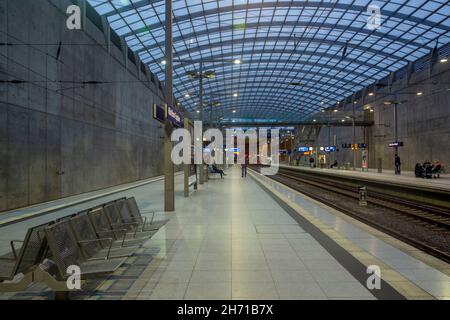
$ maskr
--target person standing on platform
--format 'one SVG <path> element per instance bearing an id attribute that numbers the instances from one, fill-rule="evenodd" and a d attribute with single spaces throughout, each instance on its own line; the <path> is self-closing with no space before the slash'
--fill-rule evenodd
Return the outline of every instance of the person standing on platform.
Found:
<path id="1" fill-rule="evenodd" d="M 401 173 L 401 160 L 397 153 L 395 156 L 395 173 L 396 175 L 400 175 Z"/>
<path id="2" fill-rule="evenodd" d="M 245 158 L 244 162 L 241 166 L 242 170 L 242 178 L 246 178 L 247 177 L 247 173 L 248 159 L 248 155 L 246 155 Z"/>
<path id="3" fill-rule="evenodd" d="M 314 168 L 314 163 L 315 161 L 313 157 L 310 157 L 309 161 L 310 163 L 310 167 L 313 168 Z"/>

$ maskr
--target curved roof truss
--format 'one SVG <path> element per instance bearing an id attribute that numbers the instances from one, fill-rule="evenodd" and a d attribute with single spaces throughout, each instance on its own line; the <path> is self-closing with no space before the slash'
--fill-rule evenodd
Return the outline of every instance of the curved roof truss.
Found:
<path id="1" fill-rule="evenodd" d="M 339 100 L 403 67 L 407 64 L 429 54 L 434 47 L 450 43 L 450 6 L 446 0 L 383 0 L 374 2 L 367 0 L 299 1 L 268 0 L 259 2 L 247 0 L 173 0 L 174 20 L 174 57 L 191 61 L 187 63 L 174 62 L 174 93 L 188 110 L 193 111 L 198 107 L 198 99 L 183 99 L 185 93 L 198 93 L 198 81 L 189 80 L 185 71 L 198 69 L 200 61 L 205 61 L 204 70 L 216 70 L 217 78 L 205 81 L 205 96 L 215 97 L 222 104 L 213 110 L 226 117 L 253 120 L 259 118 L 284 121 L 293 118 L 301 120 L 325 106 L 333 105 Z M 132 50 L 138 53 L 141 59 L 159 79 L 164 80 L 164 67 L 161 63 L 164 58 L 164 0 L 87 0 L 100 14 L 106 16 L 112 28 L 125 39 Z M 373 29 L 368 27 L 368 5 L 374 3 L 380 6 L 382 27 Z M 244 64 L 237 66 L 225 63 L 223 59 L 241 59 Z M 299 87 L 287 86 L 292 81 L 304 83 Z M 239 92 L 239 97 L 230 97 L 233 92 Z"/>

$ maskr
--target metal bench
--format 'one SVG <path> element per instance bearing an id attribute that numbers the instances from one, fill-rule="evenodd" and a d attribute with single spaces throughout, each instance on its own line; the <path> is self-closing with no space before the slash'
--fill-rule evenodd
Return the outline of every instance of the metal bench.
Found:
<path id="1" fill-rule="evenodd" d="M 51 289 L 61 291 L 67 288 L 65 282 L 61 283 L 54 278 L 51 272 L 51 265 L 42 263 L 44 259 L 48 256 L 49 251 L 45 234 L 45 229 L 53 222 L 49 222 L 35 227 L 29 228 L 23 241 L 11 241 L 11 246 L 12 252 L 0 259 L 0 292 L 16 292 L 25 290 L 33 283 L 40 282 L 44 283 Z M 14 243 L 23 242 L 18 254 Z"/>
<path id="2" fill-rule="evenodd" d="M 213 170 L 212 166 L 208 166 L 208 175 L 214 176 L 215 175 L 220 175 L 219 173 Z"/>
<path id="3" fill-rule="evenodd" d="M 104 211 L 106 216 L 109 220 L 111 227 L 116 228 L 122 228 L 127 229 L 128 233 L 131 237 L 136 239 L 149 238 L 153 236 L 155 232 L 143 231 L 142 226 L 137 220 L 129 221 L 125 221 L 119 209 L 119 202 L 108 204 L 108 205 L 104 206 Z"/>
<path id="4" fill-rule="evenodd" d="M 110 241 L 104 239 L 98 235 L 92 225 L 87 212 L 83 212 L 69 219 L 70 225 L 78 243 L 83 243 L 80 247 L 85 258 L 89 258 L 103 256 L 109 251 L 110 256 L 117 257 L 128 257 L 133 255 L 140 247 L 122 247 L 122 241 L 113 240 L 111 244 Z"/>
<path id="5" fill-rule="evenodd" d="M 88 216 L 98 236 L 103 237 L 105 236 L 121 242 L 121 246 L 133 246 L 140 245 L 148 239 L 142 239 L 130 238 L 129 231 L 125 228 L 113 228 L 105 212 L 103 207 L 99 207 L 89 211 Z"/>
<path id="6" fill-rule="evenodd" d="M 142 211 L 140 210 L 136 200 L 135 197 L 129 197 L 131 198 L 127 198 L 127 202 L 129 209 L 130 214 L 137 219 L 142 219 L 146 218 L 142 214 L 152 213 L 152 217 L 149 223 L 148 221 L 147 224 L 150 227 L 159 229 L 160 228 L 166 224 L 169 220 L 166 220 L 154 221 L 155 212 L 153 211 Z"/>
<path id="7" fill-rule="evenodd" d="M 191 175 L 190 177 L 189 175 L 188 182 L 188 187 L 194 186 L 196 189 L 197 183 L 197 179 L 196 175 Z"/>
<path id="8" fill-rule="evenodd" d="M 157 232 L 158 230 L 158 226 L 147 223 L 147 217 L 137 216 L 131 214 L 130 209 L 128 205 L 128 201 L 127 200 L 123 200 L 116 203 L 118 210 L 121 215 L 124 222 L 129 223 L 138 223 L 138 225 L 140 229 L 138 230 L 145 232 L 152 232 L 153 230 L 153 234 Z"/>
<path id="9" fill-rule="evenodd" d="M 79 266 L 81 273 L 80 275 L 83 280 L 93 275 L 94 276 L 111 273 L 115 271 L 125 262 L 126 258 L 112 258 L 109 251 L 103 256 L 87 259 L 89 258 L 84 257 L 80 249 L 80 246 L 86 245 L 89 241 L 80 242 L 76 240 L 68 221 L 56 223 L 45 228 L 45 232 L 49 247 L 52 254 L 52 259 L 55 263 L 57 267 L 59 280 L 65 280 L 68 276 L 67 271 L 70 266 Z M 108 240 L 112 242 L 112 239 Z"/>
<path id="10" fill-rule="evenodd" d="M 14 240 L 10 241 L 11 251 L 10 253 L 0 258 L 0 281 L 11 280 L 18 274 L 24 274 L 28 272 L 40 262 L 43 256 L 45 249 L 45 241 L 44 228 L 49 224 L 47 223 L 35 227 L 29 228 L 23 241 L 19 240 Z M 20 250 L 16 249 L 15 243 L 20 243 L 22 243 Z"/>

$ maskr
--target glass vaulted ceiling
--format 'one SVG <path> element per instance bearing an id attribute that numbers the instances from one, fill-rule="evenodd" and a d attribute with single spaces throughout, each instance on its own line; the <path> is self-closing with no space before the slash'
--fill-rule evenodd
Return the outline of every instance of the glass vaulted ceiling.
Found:
<path id="1" fill-rule="evenodd" d="M 217 78 L 205 80 L 205 100 L 220 101 L 220 106 L 214 106 L 214 114 L 229 119 L 301 120 L 321 109 L 321 104 L 330 105 L 415 60 L 429 54 L 438 41 L 439 46 L 450 42 L 450 6 L 447 0 L 409 0 L 365 1 L 361 0 L 325 1 L 237 0 L 173 0 L 174 22 L 174 50 L 176 58 L 195 60 L 227 59 L 231 62 L 205 62 L 205 70 L 215 69 Z M 106 16 L 111 26 L 141 58 L 160 79 L 164 81 L 164 30 L 165 2 L 154 0 L 87 0 L 100 14 Z M 197 69 L 199 64 L 190 65 L 174 63 L 174 92 L 176 97 L 189 111 L 198 109 L 198 81 L 189 79 L 185 71 Z M 369 16 L 367 10 L 369 3 L 381 7 L 382 21 L 381 29 L 369 30 L 366 23 Z M 240 59 L 243 63 L 239 65 L 231 64 L 232 59 Z M 302 86 L 290 87 L 288 82 L 300 82 Z"/>

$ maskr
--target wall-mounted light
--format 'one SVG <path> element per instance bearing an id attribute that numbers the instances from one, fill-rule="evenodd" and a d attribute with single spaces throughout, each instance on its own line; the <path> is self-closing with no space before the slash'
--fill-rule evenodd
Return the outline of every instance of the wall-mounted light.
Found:
<path id="1" fill-rule="evenodd" d="M 417 96 L 422 96 L 423 94 L 423 92 L 417 92 Z"/>

